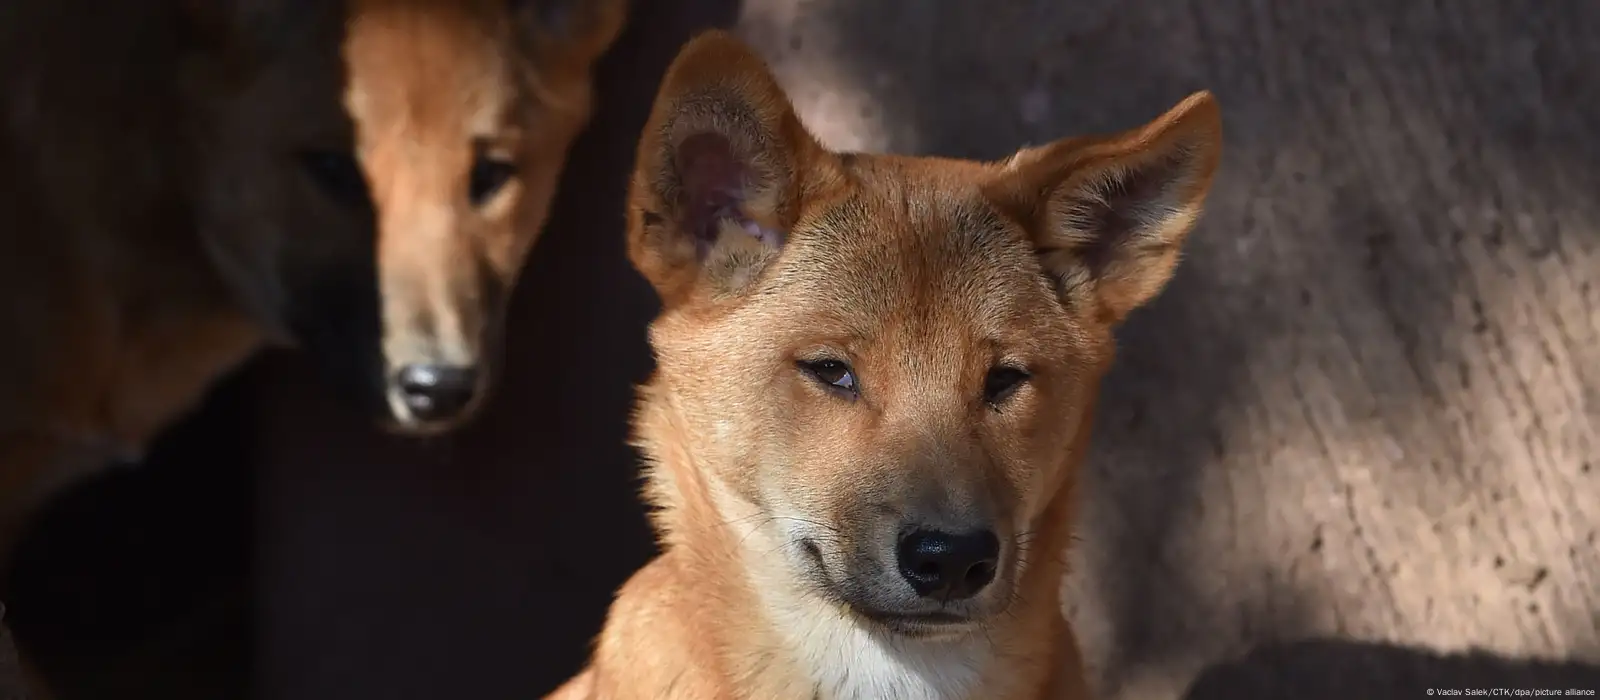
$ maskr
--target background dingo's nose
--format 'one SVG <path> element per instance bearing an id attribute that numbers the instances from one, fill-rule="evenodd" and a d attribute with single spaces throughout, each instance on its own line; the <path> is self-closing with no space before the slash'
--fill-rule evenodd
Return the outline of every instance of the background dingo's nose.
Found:
<path id="1" fill-rule="evenodd" d="M 477 370 L 470 366 L 431 364 L 414 364 L 401 367 L 396 376 L 396 385 L 404 404 L 414 419 L 421 421 L 441 421 L 457 418 L 471 402 L 477 389 Z"/>
<path id="2" fill-rule="evenodd" d="M 982 530 L 959 534 L 928 530 L 918 530 L 901 537 L 897 549 L 898 568 L 901 574 L 919 595 L 948 601 L 971 597 L 979 592 L 995 578 L 999 557 L 999 540 L 992 531 Z"/>

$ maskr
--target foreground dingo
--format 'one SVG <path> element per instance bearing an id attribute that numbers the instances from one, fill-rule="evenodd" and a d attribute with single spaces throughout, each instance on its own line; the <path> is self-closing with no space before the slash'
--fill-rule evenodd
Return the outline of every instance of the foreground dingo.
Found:
<path id="1" fill-rule="evenodd" d="M 212 383 L 267 341 L 305 347 L 379 419 L 401 433 L 449 430 L 473 414 L 493 378 L 503 308 L 544 221 L 569 145 L 590 118 L 592 65 L 620 31 L 625 0 L 14 0 L 0 5 L 0 216 L 0 369 L 0 563 L 31 510 L 71 480 L 117 459 L 135 459 L 155 435 L 196 404 Z"/>
<path id="2" fill-rule="evenodd" d="M 761 60 L 727 34 L 712 32 L 689 43 L 669 70 L 639 150 L 629 213 L 630 259 L 658 290 L 664 309 L 650 329 L 659 369 L 641 392 L 635 434 L 650 464 L 646 491 L 665 552 L 622 587 L 587 669 L 551 696 L 563 700 L 1078 699 L 1088 694 L 1073 634 L 1059 611 L 1063 555 L 1071 538 L 1077 468 L 1088 442 L 1098 382 L 1111 361 L 1114 327 L 1164 286 L 1201 208 L 1220 154 L 1220 111 L 1208 93 L 1195 94 L 1144 127 L 1111 136 L 1064 139 L 994 163 L 828 152 L 807 131 Z"/>

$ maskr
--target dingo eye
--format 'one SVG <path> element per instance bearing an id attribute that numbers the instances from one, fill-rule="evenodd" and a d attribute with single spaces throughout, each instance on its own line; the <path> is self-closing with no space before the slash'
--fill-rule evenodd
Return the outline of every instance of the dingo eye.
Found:
<path id="1" fill-rule="evenodd" d="M 1018 368 L 1006 366 L 998 366 L 989 370 L 985 380 L 984 393 L 986 402 L 993 406 L 997 406 L 1011 396 L 1021 384 L 1029 379 L 1030 375 L 1024 370 Z"/>
<path id="2" fill-rule="evenodd" d="M 481 206 L 500 190 L 517 172 L 516 166 L 510 162 L 480 155 L 474 164 L 469 177 L 469 196 L 474 206 Z"/>
<path id="3" fill-rule="evenodd" d="M 361 168 L 352 155 L 344 152 L 312 150 L 300 153 L 300 161 L 317 185 L 335 199 L 347 205 L 358 206 L 366 204 L 368 196 L 366 181 Z"/>
<path id="4" fill-rule="evenodd" d="M 843 361 L 831 360 L 802 361 L 798 364 L 802 370 L 816 380 L 831 390 L 843 393 L 852 398 L 859 394 L 856 379 L 850 367 Z"/>

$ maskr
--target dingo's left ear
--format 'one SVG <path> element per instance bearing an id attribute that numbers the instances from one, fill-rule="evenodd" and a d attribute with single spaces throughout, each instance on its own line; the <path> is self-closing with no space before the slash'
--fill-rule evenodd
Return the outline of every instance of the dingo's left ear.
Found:
<path id="1" fill-rule="evenodd" d="M 831 156 L 802 125 L 783 91 L 760 57 L 730 35 L 714 29 L 692 40 L 669 67 L 639 146 L 630 196 L 628 251 L 634 266 L 655 286 L 664 304 L 670 307 L 698 289 L 716 298 L 741 290 L 778 254 L 797 215 L 805 184 L 836 170 Z"/>
<path id="2" fill-rule="evenodd" d="M 613 44 L 625 23 L 630 4 L 629 0 L 504 0 L 525 31 L 529 31 L 541 41 L 535 49 L 555 52 L 560 55 L 548 56 L 548 60 L 570 60 L 585 65 L 595 60 Z"/>
<path id="3" fill-rule="evenodd" d="M 1067 306 L 1111 325 L 1122 321 L 1129 312 L 1150 300 L 1164 287 L 1175 269 L 1182 242 L 1197 221 L 1221 155 L 1220 110 L 1211 94 L 1199 91 L 1144 127 L 1107 137 L 1066 139 L 1014 155 L 987 190 L 993 200 L 1028 227 L 1047 273 L 1053 278 Z"/>

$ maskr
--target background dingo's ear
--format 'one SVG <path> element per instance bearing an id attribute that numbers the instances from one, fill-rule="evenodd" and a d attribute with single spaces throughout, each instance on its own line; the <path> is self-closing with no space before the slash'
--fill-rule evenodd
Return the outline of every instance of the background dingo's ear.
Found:
<path id="1" fill-rule="evenodd" d="M 536 49 L 553 54 L 545 57 L 551 61 L 572 61 L 586 68 L 612 45 L 620 33 L 629 10 L 630 0 L 504 0 L 523 30 L 538 38 Z"/>
<path id="2" fill-rule="evenodd" d="M 807 171 L 825 167 L 830 157 L 798 120 L 786 96 L 762 59 L 729 34 L 712 30 L 689 42 L 668 69 L 640 143 L 630 198 L 628 251 L 633 264 L 656 288 L 669 307 L 695 288 L 717 295 L 735 292 L 754 279 L 782 247 L 797 214 L 803 180 L 816 175 Z"/>
<path id="3" fill-rule="evenodd" d="M 1199 91 L 1144 127 L 1107 137 L 1067 139 L 1015 154 L 987 190 L 994 201 L 1028 227 L 1044 266 L 1068 307 L 1111 325 L 1122 321 L 1129 312 L 1153 298 L 1166 284 L 1175 269 L 1182 242 L 1197 221 L 1221 155 L 1220 110 L 1210 93 Z"/>

